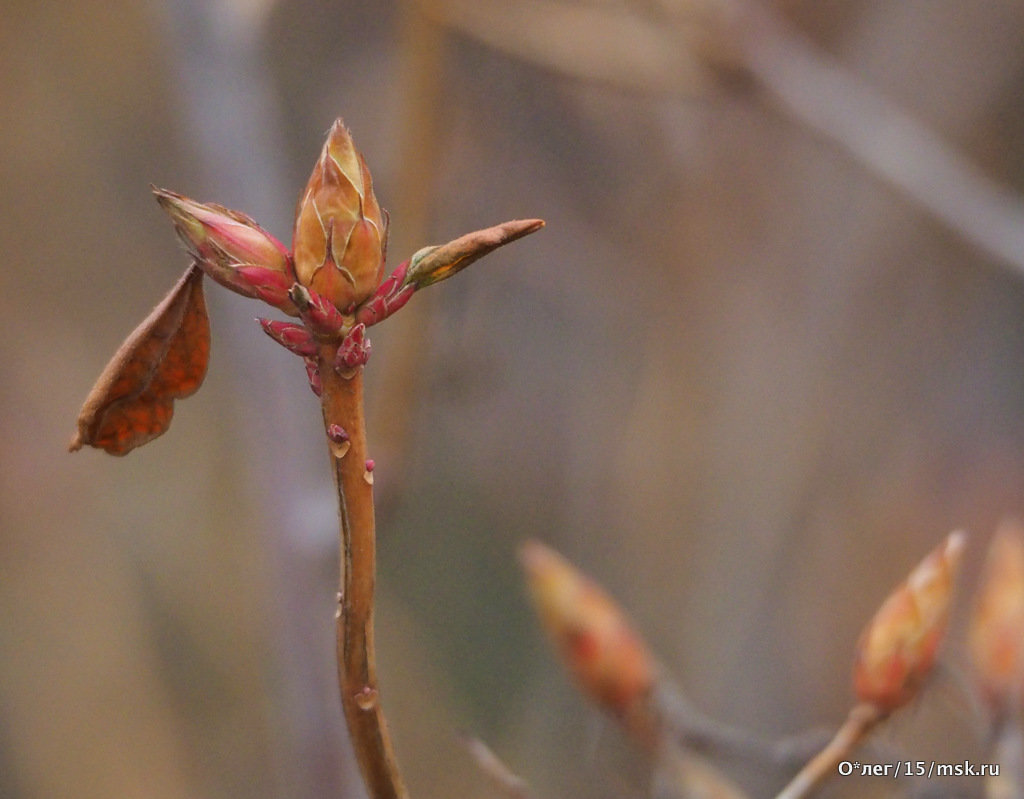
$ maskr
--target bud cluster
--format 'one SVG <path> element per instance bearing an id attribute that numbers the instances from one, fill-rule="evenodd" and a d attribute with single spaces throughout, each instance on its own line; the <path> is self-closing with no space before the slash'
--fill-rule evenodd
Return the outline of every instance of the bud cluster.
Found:
<path id="1" fill-rule="evenodd" d="M 541 220 L 518 220 L 469 234 L 445 245 L 423 248 L 384 281 L 389 216 L 376 200 L 370 171 L 340 119 L 332 127 L 296 209 L 291 251 L 246 215 L 213 203 L 201 203 L 165 189 L 152 188 L 158 201 L 171 217 L 179 235 L 198 266 L 215 281 L 244 296 L 259 299 L 289 315 L 301 318 L 302 326 L 258 320 L 268 334 L 291 351 L 308 358 L 316 352 L 316 341 L 332 341 L 340 346 L 337 368 L 350 369 L 365 363 L 371 348 L 364 331 L 403 307 L 415 291 L 451 276 L 492 249 L 543 227 Z"/>
<path id="2" fill-rule="evenodd" d="M 215 281 L 246 297 L 260 299 L 292 316 L 302 316 L 317 333 L 335 333 L 343 329 L 342 314 L 351 312 L 374 293 L 383 276 L 387 235 L 387 214 L 380 207 L 374 195 L 370 173 L 341 120 L 335 122 L 300 200 L 295 221 L 292 252 L 246 215 L 215 203 L 200 203 L 169 190 L 153 188 L 159 204 L 169 213 L 183 242 L 198 265 Z M 301 303 L 296 300 L 294 286 L 306 290 Z M 302 312 L 310 308 L 309 318 Z"/>

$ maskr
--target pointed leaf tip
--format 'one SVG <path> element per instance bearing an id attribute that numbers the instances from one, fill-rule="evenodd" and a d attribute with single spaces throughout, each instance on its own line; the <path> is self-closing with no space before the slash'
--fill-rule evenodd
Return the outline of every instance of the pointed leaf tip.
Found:
<path id="1" fill-rule="evenodd" d="M 421 249 L 412 257 L 405 282 L 414 284 L 418 288 L 423 288 L 450 277 L 484 256 L 504 245 L 537 231 L 546 225 L 541 219 L 522 220 L 512 220 L 464 235 L 443 245 Z"/>

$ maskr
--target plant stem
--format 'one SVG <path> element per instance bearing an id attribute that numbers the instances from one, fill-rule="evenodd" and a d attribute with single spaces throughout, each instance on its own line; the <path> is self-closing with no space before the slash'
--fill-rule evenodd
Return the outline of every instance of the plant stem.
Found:
<path id="1" fill-rule="evenodd" d="M 777 795 L 775 799 L 799 799 L 807 795 L 818 784 L 833 773 L 841 760 L 848 755 L 885 716 L 879 709 L 872 705 L 864 703 L 852 708 L 846 720 L 829 743 L 815 757 L 811 759 L 781 792 Z"/>
<path id="2" fill-rule="evenodd" d="M 318 359 L 322 387 L 321 400 L 338 497 L 341 540 L 340 553 L 340 589 L 338 597 L 337 627 L 338 674 L 342 705 L 355 754 L 370 796 L 374 799 L 406 799 L 407 792 L 394 755 L 378 693 L 374 645 L 373 616 L 375 576 L 375 533 L 372 474 L 368 469 L 363 396 L 363 366 L 340 375 L 333 367 L 337 343 L 321 344 Z M 344 432 L 348 439 L 340 442 L 336 425 Z"/>

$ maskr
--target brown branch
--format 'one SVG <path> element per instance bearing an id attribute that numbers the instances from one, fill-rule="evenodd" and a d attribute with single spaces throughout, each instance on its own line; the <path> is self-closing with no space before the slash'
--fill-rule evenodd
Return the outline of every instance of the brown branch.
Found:
<path id="1" fill-rule="evenodd" d="M 861 743 L 868 734 L 885 716 L 878 708 L 869 704 L 859 704 L 852 708 L 846 720 L 826 747 L 807 763 L 781 792 L 777 795 L 776 799 L 798 799 L 808 795 L 811 790 L 822 781 L 834 773 L 837 766 L 845 757 Z"/>
<path id="2" fill-rule="evenodd" d="M 753 734 L 714 719 L 697 709 L 669 676 L 662 672 L 650 698 L 651 712 L 656 714 L 668 735 L 683 749 L 703 753 L 710 753 L 736 760 L 753 760 L 777 766 L 799 767 L 829 740 L 832 730 L 824 731 L 816 730 L 773 742 L 768 742 Z"/>
<path id="3" fill-rule="evenodd" d="M 379 697 L 375 660 L 373 618 L 375 575 L 375 529 L 372 482 L 372 471 L 369 467 L 364 418 L 362 366 L 340 375 L 333 367 L 338 344 L 321 344 L 318 359 L 323 414 L 338 495 L 341 539 L 339 604 L 337 615 L 338 676 L 342 704 L 356 757 L 370 796 L 374 799 L 405 799 L 407 792 L 394 755 Z"/>

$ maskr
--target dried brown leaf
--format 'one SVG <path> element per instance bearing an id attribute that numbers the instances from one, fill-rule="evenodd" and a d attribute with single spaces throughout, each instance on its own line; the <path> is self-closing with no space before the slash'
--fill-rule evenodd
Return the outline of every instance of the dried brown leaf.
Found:
<path id="1" fill-rule="evenodd" d="M 114 455 L 123 455 L 162 434 L 169 427 L 173 412 L 173 400 L 191 395 L 198 389 L 205 376 L 209 358 L 210 340 L 209 324 L 202 288 L 203 272 L 194 263 L 169 293 L 150 314 L 127 338 L 104 369 L 85 401 L 78 419 L 78 429 L 68 449 L 75 451 L 86 445 L 101 448 Z"/>

